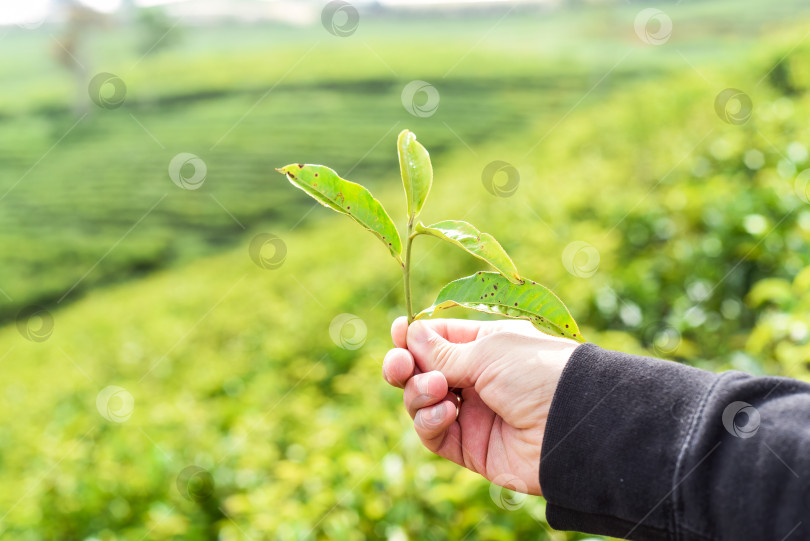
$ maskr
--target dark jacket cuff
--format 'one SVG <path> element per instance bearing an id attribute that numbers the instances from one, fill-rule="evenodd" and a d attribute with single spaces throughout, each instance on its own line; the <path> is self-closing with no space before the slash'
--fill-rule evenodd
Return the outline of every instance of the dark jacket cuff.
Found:
<path id="1" fill-rule="evenodd" d="M 696 413 L 719 377 L 715 374 L 672 362 L 608 351 L 591 344 L 583 344 L 577 348 L 565 368 L 553 399 L 546 427 L 541 455 L 540 484 L 547 502 L 547 521 L 554 529 L 573 530 L 632 539 L 668 539 L 668 532 L 674 530 L 671 496 L 679 456 L 684 450 L 690 427 L 696 420 Z"/>

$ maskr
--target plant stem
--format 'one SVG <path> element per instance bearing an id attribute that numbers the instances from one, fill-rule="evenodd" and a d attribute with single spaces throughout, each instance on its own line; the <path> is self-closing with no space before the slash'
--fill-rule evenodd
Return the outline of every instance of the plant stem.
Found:
<path id="1" fill-rule="evenodd" d="M 412 305 L 410 275 L 411 250 L 413 238 L 413 221 L 409 220 L 407 228 L 407 234 L 405 250 L 405 255 L 403 267 L 404 288 L 406 308 L 409 326 L 414 320 L 414 315 Z"/>

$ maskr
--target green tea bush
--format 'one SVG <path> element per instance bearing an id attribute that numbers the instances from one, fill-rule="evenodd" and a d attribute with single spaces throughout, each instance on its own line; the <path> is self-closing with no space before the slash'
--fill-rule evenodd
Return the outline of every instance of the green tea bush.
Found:
<path id="1" fill-rule="evenodd" d="M 0 394 L 0 533 L 8 539 L 367 539 L 577 539 L 585 536 L 550 531 L 544 520 L 544 500 L 511 495 L 424 451 L 413 433 L 399 393 L 381 382 L 380 361 L 389 344 L 389 323 L 401 313 L 400 282 L 383 279 L 378 271 L 391 261 L 370 235 L 358 235 L 352 222 L 314 216 L 294 231 L 256 221 L 248 237 L 271 230 L 284 239 L 288 254 L 280 267 L 268 270 L 252 262 L 246 239 L 238 249 L 127 283 L 106 287 L 54 312 L 52 333 L 43 341 L 26 340 L 15 324 L 0 328 L 5 386 Z M 727 125 L 713 110 L 717 90 L 689 75 L 630 85 L 610 99 L 577 110 L 530 154 L 523 153 L 550 130 L 546 121 L 475 147 L 474 158 L 449 135 L 435 136 L 456 149 L 434 160 L 438 182 L 431 197 L 443 203 L 442 212 L 487 225 L 522 269 L 560 292 L 590 340 L 606 347 L 655 354 L 713 369 L 734 367 L 807 378 L 810 207 L 797 186 L 808 160 L 804 126 L 810 103 L 792 70 L 790 86 L 750 80 L 753 114 L 745 125 Z M 464 254 L 449 254 L 439 262 L 427 257 L 413 278 L 417 305 L 428 305 L 436 283 L 479 268 Z M 522 175 L 515 197 L 495 197 L 481 185 L 481 169 L 494 160 L 511 160 Z M 335 318 L 347 314 L 361 319 L 366 331 L 347 347 L 342 332 L 329 333 Z M 596 270 L 564 256 L 574 242 L 585 242 L 600 255 Z M 778 47 L 739 70 L 762 75 L 790 49 Z M 808 65 L 810 50 L 801 46 L 787 56 L 787 66 Z M 400 188 L 381 179 L 379 196 L 396 200 Z M 435 135 L 419 133 L 428 146 Z M 245 199 L 260 199 L 245 187 Z"/>

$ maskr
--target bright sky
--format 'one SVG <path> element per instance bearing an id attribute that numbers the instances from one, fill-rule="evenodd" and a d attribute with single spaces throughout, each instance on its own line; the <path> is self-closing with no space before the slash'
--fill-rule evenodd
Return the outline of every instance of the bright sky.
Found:
<path id="1" fill-rule="evenodd" d="M 24 1 L 14 0 L 0 0 L 0 25 L 16 24 L 27 27 L 33 28 L 40 25 L 47 16 L 50 10 L 50 0 L 28 0 Z M 122 0 L 81 0 L 81 2 L 99 11 L 106 12 L 111 12 L 119 8 Z"/>
<path id="2" fill-rule="evenodd" d="M 50 9 L 51 0 L 0 0 L 0 25 L 9 25 L 14 24 L 30 28 L 37 28 L 46 18 Z M 101 12 L 113 12 L 121 6 L 121 0 L 79 0 L 86 5 Z M 505 0 L 442 0 L 438 1 L 434 0 L 382 0 L 383 4 L 424 4 L 439 3 L 443 4 L 454 3 L 470 3 L 478 1 L 507 1 Z M 152 5 L 170 3 L 174 0 L 135 0 L 138 5 Z M 360 0 L 356 3 L 365 3 L 365 0 Z"/>

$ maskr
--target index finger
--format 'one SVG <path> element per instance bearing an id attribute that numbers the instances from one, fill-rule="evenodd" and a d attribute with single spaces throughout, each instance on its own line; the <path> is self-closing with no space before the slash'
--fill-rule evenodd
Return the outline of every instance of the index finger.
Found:
<path id="1" fill-rule="evenodd" d="M 392 324 L 391 333 L 394 346 L 398 348 L 406 348 L 406 340 L 408 324 L 405 315 L 400 317 L 396 318 Z"/>

